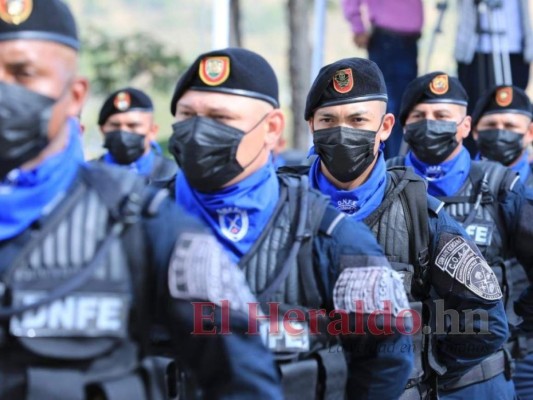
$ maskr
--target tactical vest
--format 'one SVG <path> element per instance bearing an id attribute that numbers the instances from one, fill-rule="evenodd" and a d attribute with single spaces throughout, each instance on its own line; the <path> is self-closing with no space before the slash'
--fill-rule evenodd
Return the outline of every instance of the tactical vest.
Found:
<path id="1" fill-rule="evenodd" d="M 429 290 L 427 277 L 428 247 L 430 242 L 429 229 L 429 212 L 436 214 L 440 211 L 441 204 L 428 204 L 425 182 L 413 172 L 411 168 L 400 167 L 389 169 L 387 175 L 387 185 L 384 199 L 380 206 L 363 221 L 371 228 L 392 267 L 403 276 L 404 286 L 410 302 L 410 308 L 416 311 L 418 315 L 427 316 L 428 308 L 424 306 L 424 301 L 429 299 Z M 414 349 L 414 366 L 404 393 L 400 399 L 416 399 L 425 398 L 431 391 L 436 392 L 436 386 L 431 381 L 430 367 L 436 370 L 441 368 L 436 361 L 433 352 L 429 350 L 432 341 L 420 330 L 412 336 Z M 424 318 L 423 324 L 427 325 L 428 319 Z"/>
<path id="2" fill-rule="evenodd" d="M 9 265 L 1 278 L 0 298 L 5 306 L 0 309 L 0 398 L 9 398 L 24 386 L 27 399 L 138 399 L 157 398 L 158 389 L 147 387 L 143 381 L 139 359 L 141 348 L 131 339 L 133 331 L 141 337 L 142 327 L 133 325 L 147 321 L 140 306 L 144 300 L 139 282 L 143 282 L 143 244 L 141 228 L 137 223 L 143 204 L 143 184 L 132 174 L 94 165 L 90 168 L 80 168 L 79 176 L 61 201 L 39 224 L 40 229 L 31 229 L 20 237 L 24 242 L 11 260 L 1 260 Z M 18 386 L 6 389 L 5 382 L 9 385 L 10 380 L 1 376 L 11 376 Z M 14 379 L 19 375 L 26 376 L 25 381 Z"/>
<path id="3" fill-rule="evenodd" d="M 154 166 L 152 172 L 149 177 L 149 181 L 157 181 L 166 180 L 170 178 L 176 174 L 178 168 L 176 162 L 161 155 L 156 153 L 154 160 Z"/>
<path id="4" fill-rule="evenodd" d="M 313 239 L 319 233 L 328 236 L 345 215 L 328 206 L 329 198 L 309 187 L 307 175 L 303 175 L 296 169 L 277 174 L 280 181 L 280 198 L 271 217 L 259 238 L 248 252 L 240 259 L 239 266 L 243 271 L 252 292 L 262 304 L 264 313 L 269 314 L 268 302 L 279 304 L 278 315 L 282 317 L 287 310 L 300 310 L 309 318 L 308 310 L 321 308 L 323 300 L 319 291 L 313 266 Z M 286 400 L 344 398 L 347 379 L 347 364 L 343 352 L 330 350 L 339 346 L 338 338 L 333 338 L 324 333 L 329 320 L 323 317 L 318 328 L 320 334 L 310 335 L 309 320 L 294 328 L 301 329 L 302 334 L 296 335 L 286 332 L 282 323 L 278 324 L 279 334 L 273 334 L 269 329 L 268 324 L 263 325 L 262 336 L 267 346 L 273 353 L 282 377 L 283 392 Z M 175 177 L 169 180 L 153 182 L 151 186 L 168 189 L 172 197 L 175 195 Z M 199 398 L 195 394 L 195 388 L 188 387 L 184 393 L 180 386 L 180 391 L 190 398 Z"/>
<path id="5" fill-rule="evenodd" d="M 289 310 L 301 309 L 308 318 L 307 309 L 319 309 L 323 303 L 313 267 L 313 238 L 320 232 L 324 235 L 329 235 L 338 222 L 346 216 L 328 207 L 329 199 L 319 192 L 309 188 L 307 175 L 279 174 L 280 182 L 280 199 L 267 225 L 259 238 L 250 250 L 239 262 L 239 266 L 243 269 L 251 290 L 264 305 L 270 302 L 279 303 L 279 317 Z M 273 334 L 268 330 L 263 335 L 268 347 L 272 350 L 277 360 L 281 373 L 285 399 L 321 399 L 340 398 L 344 396 L 347 377 L 347 367 L 343 352 L 331 352 L 330 347 L 338 344 L 337 338 L 327 337 L 325 327 L 329 321 L 324 318 L 318 335 L 310 335 L 308 320 L 298 326 L 302 331 L 302 335 L 296 335 L 285 332 L 281 319 L 279 323 L 281 334 Z"/>

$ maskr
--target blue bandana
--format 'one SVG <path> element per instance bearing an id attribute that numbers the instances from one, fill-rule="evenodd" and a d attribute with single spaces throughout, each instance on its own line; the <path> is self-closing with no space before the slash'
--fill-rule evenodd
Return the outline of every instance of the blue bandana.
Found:
<path id="1" fill-rule="evenodd" d="M 433 196 L 451 196 L 457 193 L 466 180 L 470 171 L 471 163 L 469 152 L 463 147 L 459 153 L 452 159 L 436 165 L 430 165 L 421 161 L 410 151 L 405 158 L 405 165 L 412 167 L 418 175 L 426 179 L 428 183 L 428 193 Z"/>
<path id="2" fill-rule="evenodd" d="M 352 190 L 344 190 L 336 188 L 322 173 L 320 169 L 320 158 L 317 158 L 312 165 L 309 174 L 309 179 L 312 187 L 331 197 L 331 203 L 334 207 L 360 221 L 364 219 L 368 216 L 380 205 L 383 200 L 386 188 L 386 165 L 383 154 L 380 150 L 378 159 L 366 182 L 360 186 Z"/>
<path id="3" fill-rule="evenodd" d="M 526 184 L 526 182 L 531 172 L 531 167 L 529 163 L 528 155 L 528 151 L 524 151 L 524 153 L 520 159 L 513 165 L 509 167 L 511 169 L 516 172 L 520 174 L 520 180 L 522 184 Z"/>
<path id="4" fill-rule="evenodd" d="M 177 203 L 181 205 L 188 211 L 204 220 L 212 229 L 221 243 L 228 251 L 234 262 L 238 262 L 243 255 L 247 253 L 260 236 L 272 214 L 278 202 L 279 196 L 279 184 L 272 160 L 268 164 L 248 177 L 232 186 L 210 193 L 199 192 L 190 186 L 182 172 L 178 173 L 175 186 Z"/>
<path id="5" fill-rule="evenodd" d="M 150 150 L 150 151 L 142 156 L 131 164 L 127 165 L 117 163 L 113 156 L 109 152 L 104 155 L 103 159 L 106 163 L 120 166 L 129 168 L 129 170 L 139 175 L 146 177 L 150 176 L 152 172 L 155 160 L 155 156 L 154 151 Z"/>
<path id="6" fill-rule="evenodd" d="M 29 227 L 32 223 L 50 211 L 53 205 L 62 198 L 76 177 L 79 167 L 84 161 L 79 127 L 74 120 L 69 120 L 69 143 L 63 151 L 47 159 L 37 167 L 29 172 L 18 169 L 11 171 L 8 176 L 0 185 L 0 240 L 6 240 L 19 234 Z"/>

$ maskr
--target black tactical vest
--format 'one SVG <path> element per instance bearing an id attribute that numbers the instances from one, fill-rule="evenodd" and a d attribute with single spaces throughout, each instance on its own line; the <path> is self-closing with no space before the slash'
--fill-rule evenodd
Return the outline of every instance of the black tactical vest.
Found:
<path id="1" fill-rule="evenodd" d="M 133 332 L 142 333 L 141 326 L 132 326 L 132 321 L 142 321 L 144 317 L 138 306 L 142 299 L 134 282 L 142 278 L 142 247 L 133 255 L 126 247 L 125 239 L 141 236 L 140 226 L 135 223 L 140 215 L 143 185 L 130 174 L 114 171 L 104 166 L 94 166 L 89 169 L 81 168 L 79 176 L 66 195 L 46 217 L 19 237 L 24 243 L 6 244 L 22 246 L 11 261 L 2 260 L 7 267 L 0 279 L 0 299 L 4 298 L 5 308 L 0 308 L 0 398 L 55 399 L 146 399 L 147 389 L 140 376 L 139 348 L 131 338 Z M 13 382 L 13 387 L 5 386 L 3 382 Z M 142 240 L 136 240 L 135 246 L 142 244 Z M 134 301 L 138 304 L 133 310 L 132 305 Z"/>
<path id="2" fill-rule="evenodd" d="M 388 170 L 386 192 L 382 204 L 370 215 L 364 221 L 372 230 L 393 268 L 402 275 L 405 287 L 410 303 L 410 308 L 422 315 L 427 314 L 422 303 L 429 298 L 428 282 L 426 278 L 428 259 L 428 247 L 430 242 L 428 212 L 438 213 L 441 206 L 436 203 L 430 211 L 427 196 L 425 182 L 409 168 L 397 167 Z M 414 367 L 404 393 L 400 399 L 420 398 L 426 395 L 429 389 L 428 379 L 430 378 L 428 364 L 432 367 L 438 367 L 431 364 L 431 360 L 436 359 L 428 354 L 428 338 L 424 336 L 421 328 L 418 333 L 413 335 L 414 357 Z"/>
<path id="3" fill-rule="evenodd" d="M 328 234 L 344 215 L 328 207 L 329 199 L 317 191 L 309 189 L 307 175 L 280 174 L 280 198 L 273 214 L 263 232 L 252 248 L 241 260 L 239 265 L 243 270 L 252 291 L 262 303 L 273 302 L 279 303 L 279 317 L 288 309 L 301 309 L 307 317 L 306 310 L 310 308 L 318 309 L 323 306 L 313 266 L 312 242 L 319 230 L 324 234 Z M 325 329 L 320 329 L 321 335 L 310 335 L 308 321 L 301 323 L 302 334 L 297 336 L 285 333 L 280 320 L 281 335 L 271 335 L 270 331 L 263 333 L 267 345 L 274 353 L 281 372 L 285 399 L 313 399 L 340 398 L 344 395 L 347 376 L 347 366 L 342 352 L 331 352 L 329 346 L 338 345 L 336 338 L 327 337 Z M 330 321 L 323 320 L 324 326 Z"/>

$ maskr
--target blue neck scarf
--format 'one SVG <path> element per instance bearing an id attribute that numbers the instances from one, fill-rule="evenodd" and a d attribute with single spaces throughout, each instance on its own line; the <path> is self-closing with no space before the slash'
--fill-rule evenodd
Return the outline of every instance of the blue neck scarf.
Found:
<path id="1" fill-rule="evenodd" d="M 150 176 L 152 172 L 154 165 L 155 159 L 155 155 L 154 151 L 150 150 L 149 152 L 143 155 L 131 164 L 127 165 L 117 163 L 113 156 L 109 152 L 105 154 L 103 159 L 106 163 L 128 168 L 133 172 L 139 175 L 146 177 Z"/>
<path id="2" fill-rule="evenodd" d="M 188 211 L 204 220 L 212 229 L 221 243 L 228 251 L 234 262 L 239 262 L 240 258 L 249 251 L 261 234 L 272 214 L 279 200 L 279 184 L 272 160 L 270 160 L 265 166 L 240 182 L 215 192 L 207 193 L 198 192 L 190 186 L 182 172 L 178 173 L 175 186 L 177 203 L 181 205 Z"/>
<path id="3" fill-rule="evenodd" d="M 457 193 L 466 180 L 471 166 L 471 159 L 469 153 L 463 146 L 461 150 L 453 159 L 436 165 L 430 165 L 421 161 L 410 151 L 405 158 L 405 165 L 412 167 L 418 175 L 426 179 L 428 183 L 428 193 L 433 196 L 451 196 Z"/>
<path id="4" fill-rule="evenodd" d="M 509 167 L 511 169 L 516 172 L 520 174 L 520 180 L 522 184 L 526 184 L 526 182 L 531 172 L 531 167 L 529 163 L 528 156 L 528 152 L 524 151 L 523 155 L 520 158 L 515 164 Z"/>
<path id="5" fill-rule="evenodd" d="M 65 194 L 77 175 L 79 167 L 84 161 L 79 127 L 74 120 L 69 120 L 68 125 L 69 133 L 68 144 L 64 150 L 50 157 L 34 169 L 29 171 L 24 171 L 19 169 L 11 171 L 6 179 L 0 183 L 0 240 L 5 240 L 13 237 L 21 233 L 42 216 L 50 212 L 52 208 Z"/>
<path id="6" fill-rule="evenodd" d="M 322 173 L 320 169 L 320 158 L 317 158 L 313 163 L 309 172 L 309 179 L 313 188 L 317 189 L 323 193 L 330 196 L 332 205 L 341 211 L 349 215 L 358 221 L 361 221 L 371 214 L 382 202 L 385 194 L 386 186 L 386 165 L 383 154 L 380 150 L 377 162 L 367 180 L 360 186 L 352 190 L 344 190 L 336 188 Z"/>

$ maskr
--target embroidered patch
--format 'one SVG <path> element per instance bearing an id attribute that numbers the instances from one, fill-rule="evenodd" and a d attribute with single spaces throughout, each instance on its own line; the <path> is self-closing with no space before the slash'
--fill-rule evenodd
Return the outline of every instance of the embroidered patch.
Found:
<path id="1" fill-rule="evenodd" d="M 236 207 L 229 207 L 217 210 L 219 217 L 219 224 L 221 228 L 221 232 L 229 239 L 235 242 L 239 241 L 247 234 L 249 226 L 249 219 L 246 211 Z"/>
<path id="2" fill-rule="evenodd" d="M 429 88 L 431 92 L 437 95 L 441 95 L 447 93 L 449 89 L 448 76 L 444 74 L 440 74 L 433 78 L 429 85 Z"/>
<path id="3" fill-rule="evenodd" d="M 471 291 L 480 297 L 487 300 L 496 300 L 502 298 L 502 294 L 496 277 L 494 273 L 483 258 L 477 253 L 465 239 L 459 236 L 454 236 L 445 243 L 439 252 L 435 261 L 435 265 L 468 288 Z"/>
<path id="4" fill-rule="evenodd" d="M 115 108 L 120 111 L 125 111 L 130 108 L 131 102 L 131 98 L 129 93 L 127 92 L 119 92 L 115 97 L 113 103 Z"/>
<path id="5" fill-rule="evenodd" d="M 18 25 L 22 23 L 28 19 L 33 9 L 33 0 L 0 0 L 0 18 L 4 21 L 9 24 Z"/>
<path id="6" fill-rule="evenodd" d="M 222 84 L 228 79 L 230 71 L 230 61 L 229 57 L 225 56 L 216 56 L 212 57 L 207 57 L 201 60 L 199 67 L 199 76 L 203 83 L 209 86 L 217 86 Z"/>
<path id="7" fill-rule="evenodd" d="M 473 223 L 466 227 L 465 226 L 465 230 L 471 238 L 475 243 L 476 245 L 481 246 L 489 246 L 492 240 L 492 236 L 494 228 L 494 226 L 490 224 L 482 223 Z"/>
<path id="8" fill-rule="evenodd" d="M 350 215 L 356 212 L 359 208 L 356 201 L 355 200 L 347 199 L 342 199 L 344 200 L 339 200 L 337 203 L 337 209 L 338 209 L 343 212 Z"/>
<path id="9" fill-rule="evenodd" d="M 256 301 L 249 288 L 242 272 L 229 258 L 216 239 L 207 234 L 197 233 L 183 233 L 176 244 L 170 263 L 168 273 L 168 283 L 171 296 L 175 298 L 190 300 L 204 300 L 220 305 L 222 300 L 228 300 L 231 309 L 248 312 L 248 304 Z"/>
<path id="10" fill-rule="evenodd" d="M 512 102 L 513 98 L 513 94 L 512 87 L 504 87 L 497 89 L 497 90 L 495 94 L 495 100 L 497 104 L 501 107 L 505 107 L 509 106 Z"/>
<path id="11" fill-rule="evenodd" d="M 409 306 L 401 276 L 395 271 L 386 267 L 351 267 L 343 269 L 334 287 L 334 303 L 335 309 L 342 310 L 349 312 L 356 312 L 355 305 L 357 301 L 362 301 L 363 305 L 363 313 L 368 314 L 378 310 L 384 310 L 385 301 L 390 301 L 392 315 L 396 316 L 403 309 L 408 309 Z"/>
<path id="12" fill-rule="evenodd" d="M 350 92 L 354 86 L 354 80 L 352 70 L 349 68 L 336 71 L 333 78 L 333 87 L 337 92 L 342 94 Z"/>

